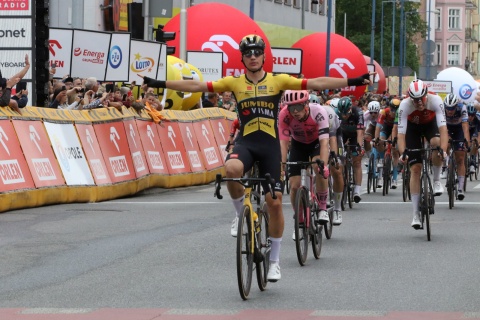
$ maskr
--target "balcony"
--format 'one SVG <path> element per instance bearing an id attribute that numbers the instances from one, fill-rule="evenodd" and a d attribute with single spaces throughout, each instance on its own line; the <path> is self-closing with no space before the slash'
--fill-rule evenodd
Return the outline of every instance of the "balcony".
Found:
<path id="1" fill-rule="evenodd" d="M 471 0 L 466 0 L 465 3 L 465 9 L 468 10 L 473 10 L 477 9 L 477 1 Z"/>
<path id="2" fill-rule="evenodd" d="M 477 31 L 472 28 L 466 28 L 465 31 L 465 42 L 469 43 L 474 42 L 478 42 L 478 36 Z"/>

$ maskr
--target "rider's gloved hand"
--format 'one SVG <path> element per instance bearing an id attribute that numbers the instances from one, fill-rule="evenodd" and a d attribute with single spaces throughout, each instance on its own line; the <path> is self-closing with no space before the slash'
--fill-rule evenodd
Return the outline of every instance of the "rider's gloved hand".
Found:
<path id="1" fill-rule="evenodd" d="M 326 179 L 329 177 L 330 173 L 328 166 L 325 166 L 323 172 L 323 177 Z"/>

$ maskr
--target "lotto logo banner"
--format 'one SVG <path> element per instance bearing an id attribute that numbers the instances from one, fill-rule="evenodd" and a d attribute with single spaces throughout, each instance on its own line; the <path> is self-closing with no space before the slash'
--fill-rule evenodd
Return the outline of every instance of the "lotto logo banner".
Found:
<path id="1" fill-rule="evenodd" d="M 50 141 L 42 122 L 38 121 L 12 120 L 16 132 L 26 159 L 36 187 L 47 187 L 65 185 L 65 181 L 52 149 Z"/>
<path id="2" fill-rule="evenodd" d="M 80 30 L 74 30 L 73 36 L 71 72 L 67 73 L 73 76 L 85 78 L 92 77 L 96 77 L 98 81 L 105 81 L 108 57 L 111 38 L 111 33 Z"/>
<path id="3" fill-rule="evenodd" d="M 182 135 L 177 122 L 166 122 L 162 128 L 162 126 L 157 127 L 159 134 L 162 140 L 162 145 L 166 159 L 167 164 L 170 174 L 188 173 L 193 172 L 190 167 L 189 161 L 186 156 L 186 152 L 182 137 Z"/>
<path id="4" fill-rule="evenodd" d="M 232 121 L 225 119 L 210 119 L 210 124 L 213 130 L 214 137 L 221 154 L 222 165 L 223 163 L 224 165 L 227 154 L 225 150 L 228 142 L 230 133 L 230 129 Z"/>
<path id="5" fill-rule="evenodd" d="M 196 137 L 197 136 L 202 156 L 204 160 L 205 166 L 207 170 L 211 170 L 219 167 L 223 165 L 223 162 L 220 155 L 213 131 L 208 120 L 204 120 L 197 122 L 193 123 Z"/>
<path id="6" fill-rule="evenodd" d="M 13 126 L 9 120 L 0 120 L 0 193 L 14 190 L 30 188 L 34 188 L 35 186 L 22 150 Z"/>
<path id="7" fill-rule="evenodd" d="M 204 171 L 205 169 L 204 161 L 203 160 L 195 132 L 195 131 L 191 122 L 181 122 L 183 123 L 178 123 L 178 125 L 182 135 L 183 141 L 186 151 L 187 157 L 190 163 L 191 169 L 192 167 L 192 172 Z"/>
<path id="8" fill-rule="evenodd" d="M 63 124 L 57 123 L 43 122 L 49 136 L 54 151 L 63 174 L 66 181 L 67 185 L 93 185 L 94 181 L 84 153 L 73 124 Z"/>
<path id="9" fill-rule="evenodd" d="M 106 166 L 100 146 L 97 140 L 93 126 L 89 124 L 76 124 L 77 132 L 85 153 L 86 158 L 90 167 L 96 185 L 111 184 L 112 182 Z"/>
<path id="10" fill-rule="evenodd" d="M 109 123 L 94 124 L 95 133 L 104 157 L 110 177 L 114 183 L 124 181 L 136 179 L 136 175 L 131 156 L 127 137 L 123 126 L 123 122 L 113 122 Z"/>
<path id="11" fill-rule="evenodd" d="M 135 120 L 126 120 L 123 122 L 130 151 L 137 178 L 144 176 L 149 174 L 148 166 L 146 160 L 139 132 L 136 125 Z"/>
<path id="12" fill-rule="evenodd" d="M 150 173 L 169 174 L 168 168 L 166 162 L 164 152 L 162 146 L 162 140 L 157 129 L 159 125 L 149 121 L 136 120 L 136 123 L 145 154 Z"/>

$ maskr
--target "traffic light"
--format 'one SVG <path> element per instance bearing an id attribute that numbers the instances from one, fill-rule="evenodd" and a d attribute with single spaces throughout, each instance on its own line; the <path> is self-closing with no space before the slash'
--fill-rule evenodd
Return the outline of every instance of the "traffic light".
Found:
<path id="1" fill-rule="evenodd" d="M 48 102 L 48 82 L 50 81 L 49 76 L 49 68 L 50 70 L 49 61 L 49 0 L 37 0 L 35 3 L 35 51 L 34 55 L 35 57 L 33 65 L 34 65 L 35 89 L 34 101 L 32 101 L 36 106 L 41 107 L 45 106 Z"/>
<path id="2" fill-rule="evenodd" d="M 167 32 L 163 31 L 164 25 L 158 25 L 157 29 L 153 29 L 155 32 L 155 40 L 158 42 L 165 43 L 169 41 L 175 40 L 176 34 L 176 32 Z M 175 47 L 173 46 L 167 46 L 167 53 L 168 55 L 176 53 L 175 52 Z"/>

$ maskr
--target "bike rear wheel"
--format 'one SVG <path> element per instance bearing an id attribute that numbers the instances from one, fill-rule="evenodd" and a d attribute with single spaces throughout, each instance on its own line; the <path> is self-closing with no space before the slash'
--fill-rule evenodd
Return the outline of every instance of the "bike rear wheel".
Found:
<path id="1" fill-rule="evenodd" d="M 423 218 L 425 219 L 425 223 L 427 234 L 427 240 L 429 241 L 431 240 L 430 219 L 431 206 L 433 195 L 432 185 L 431 184 L 428 176 L 424 175 L 422 182 L 424 190 L 424 206 L 425 210 L 422 210 L 423 214 Z"/>
<path id="2" fill-rule="evenodd" d="M 371 187 L 372 188 L 374 189 L 371 191 L 375 192 L 376 185 L 375 184 L 374 164 L 374 161 L 375 157 L 373 153 L 370 155 L 369 162 L 367 180 L 367 193 L 370 194 Z"/>
<path id="3" fill-rule="evenodd" d="M 383 177 L 383 195 L 384 197 L 387 193 L 388 195 L 389 188 L 391 184 L 391 165 L 392 159 L 391 161 L 391 156 L 387 154 L 385 154 L 384 158 Z"/>
<path id="4" fill-rule="evenodd" d="M 299 262 L 301 266 L 304 266 L 306 261 L 308 248 L 309 237 L 309 233 L 307 225 L 309 210 L 308 191 L 302 187 L 297 190 L 295 201 L 295 240 L 297 257 Z"/>
<path id="5" fill-rule="evenodd" d="M 455 191 L 455 168 L 454 164 L 453 159 L 449 160 L 453 162 L 448 166 L 447 177 L 447 190 L 449 202 L 449 209 L 451 209 L 454 207 Z"/>
<path id="6" fill-rule="evenodd" d="M 354 191 L 353 174 L 353 168 L 351 164 L 350 163 L 346 165 L 347 177 L 347 182 L 346 186 L 347 188 L 348 202 L 349 208 L 352 208 L 353 206 L 353 195 Z"/>
<path id="7" fill-rule="evenodd" d="M 251 288 L 253 267 L 253 254 L 251 251 L 251 238 L 250 216 L 251 212 L 249 206 L 244 206 L 243 214 L 240 218 L 238 223 L 236 256 L 237 268 L 237 276 L 239 292 L 243 300 L 247 300 Z"/>
<path id="8" fill-rule="evenodd" d="M 268 282 L 267 277 L 270 261 L 270 248 L 268 228 L 269 222 L 269 216 L 266 202 L 263 202 L 260 211 L 256 214 L 258 214 L 258 225 L 260 229 L 256 234 L 256 249 L 260 254 L 259 256 L 257 252 L 256 268 L 257 282 L 260 290 L 263 291 L 265 290 Z"/>
<path id="9" fill-rule="evenodd" d="M 405 165 L 402 172 L 402 191 L 403 201 L 406 202 L 409 197 L 409 173 L 407 165 Z"/>

